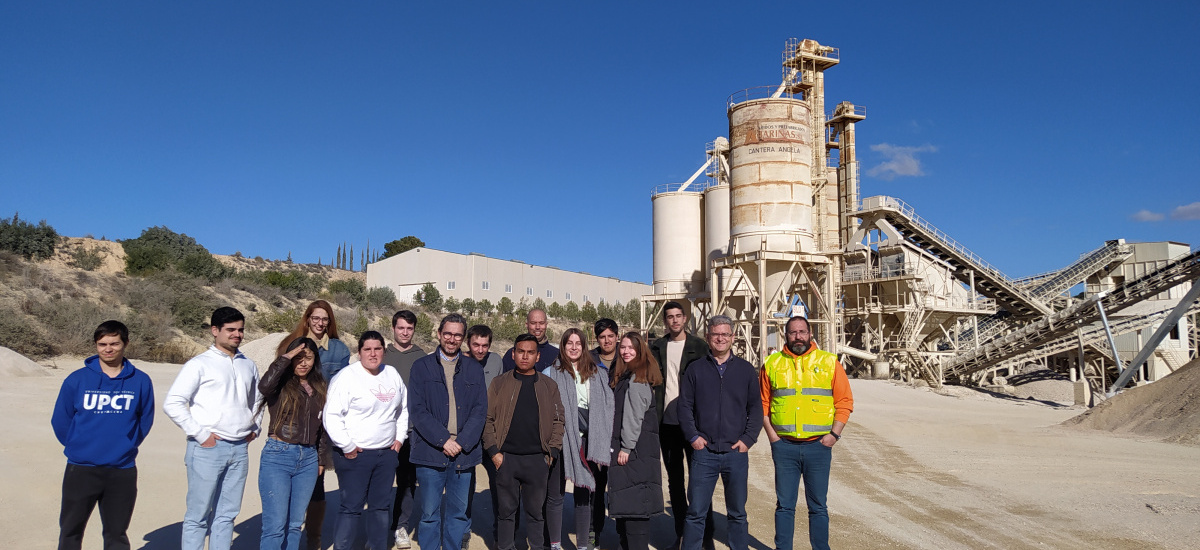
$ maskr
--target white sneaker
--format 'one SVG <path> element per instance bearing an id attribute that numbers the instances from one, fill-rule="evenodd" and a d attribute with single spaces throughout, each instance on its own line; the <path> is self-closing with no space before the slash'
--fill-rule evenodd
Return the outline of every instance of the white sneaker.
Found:
<path id="1" fill-rule="evenodd" d="M 411 548 L 411 542 L 408 534 L 402 526 L 401 528 L 397 528 L 394 534 L 395 544 L 395 548 L 401 550 L 406 550 Z"/>

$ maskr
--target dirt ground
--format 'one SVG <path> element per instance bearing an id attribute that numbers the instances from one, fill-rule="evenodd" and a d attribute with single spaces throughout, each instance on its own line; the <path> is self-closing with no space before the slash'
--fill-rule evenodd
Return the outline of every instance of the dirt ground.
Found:
<path id="1" fill-rule="evenodd" d="M 953 397 L 882 381 L 852 381 L 857 409 L 835 450 L 830 495 L 832 545 L 836 548 L 1157 549 L 1193 549 L 1200 538 L 1200 447 L 1166 443 L 1143 437 L 1066 429 L 1057 424 L 1083 411 L 1039 402 L 1000 398 L 961 390 Z M 48 377 L 6 378 L 0 385 L 0 466 L 6 474 L 0 489 L 0 548 L 45 549 L 55 548 L 64 457 L 48 423 L 61 380 L 80 363 L 61 359 Z M 183 434 L 161 411 L 138 459 L 140 495 L 130 530 L 133 547 L 148 550 L 177 548 L 184 505 Z M 752 450 L 749 514 L 753 549 L 773 548 L 774 481 L 769 449 L 763 438 Z M 262 440 L 251 445 L 252 463 L 233 548 L 248 550 L 258 547 L 261 505 L 257 489 L 257 458 Z M 488 497 L 477 498 L 472 548 L 483 550 L 491 539 Z M 176 365 L 137 363 L 153 378 L 159 404 L 178 369 Z M 653 547 L 664 548 L 674 539 L 670 517 L 663 515 L 655 519 Z M 726 536 L 721 491 L 715 499 L 718 547 L 725 547 Z M 100 523 L 94 515 L 84 548 L 100 548 Z M 798 515 L 797 548 L 805 547 L 806 524 L 803 510 Z M 616 548 L 616 537 L 611 521 L 601 539 L 602 548 Z M 327 490 L 336 491 L 336 476 L 329 476 Z M 482 470 L 479 492 L 487 491 Z M 569 510 L 564 524 L 572 525 Z"/>

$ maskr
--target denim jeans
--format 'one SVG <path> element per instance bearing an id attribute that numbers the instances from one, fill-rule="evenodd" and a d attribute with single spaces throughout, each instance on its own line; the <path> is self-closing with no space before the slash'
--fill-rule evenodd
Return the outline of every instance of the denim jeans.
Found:
<path id="1" fill-rule="evenodd" d="M 203 550 L 206 534 L 209 550 L 229 550 L 232 542 L 234 520 L 239 512 L 249 465 L 247 441 L 217 440 L 215 446 L 208 448 L 203 447 L 196 441 L 189 438 L 185 455 L 188 483 L 186 498 L 186 510 L 182 526 L 181 549 L 186 550 Z"/>
<path id="2" fill-rule="evenodd" d="M 361 451 L 351 460 L 336 450 L 333 456 L 339 487 L 340 505 L 335 532 L 335 550 L 349 550 L 353 547 L 358 531 L 360 519 L 365 516 L 367 546 L 374 550 L 388 550 L 388 540 L 394 494 L 393 482 L 398 461 L 397 453 L 388 448 Z"/>
<path id="3" fill-rule="evenodd" d="M 777 501 L 775 516 L 775 550 L 792 550 L 795 522 L 795 508 L 798 496 L 799 482 L 803 481 L 808 511 L 809 537 L 811 547 L 815 550 L 828 550 L 829 520 L 826 504 L 832 455 L 831 449 L 817 441 L 797 442 L 782 439 L 770 444 L 774 464 Z"/>
<path id="4" fill-rule="evenodd" d="M 715 453 L 705 449 L 694 451 L 689 472 L 688 499 L 689 505 L 683 539 L 683 550 L 701 550 L 706 524 L 712 505 L 712 500 L 718 477 L 723 481 L 728 522 L 729 550 L 747 550 L 749 540 L 746 507 L 748 487 L 748 453 L 734 451 Z"/>
<path id="5" fill-rule="evenodd" d="M 259 472 L 259 488 L 262 505 L 262 532 L 260 550 L 298 550 L 301 529 L 317 478 L 318 460 L 315 446 L 306 446 L 286 443 L 275 439 L 268 439 L 262 451 Z"/>
<path id="6" fill-rule="evenodd" d="M 416 466 L 418 502 L 420 504 L 421 516 L 417 533 L 417 543 L 422 550 L 460 550 L 463 538 L 469 526 L 466 512 L 468 497 L 474 474 L 474 468 L 459 471 L 452 465 L 445 467 Z"/>

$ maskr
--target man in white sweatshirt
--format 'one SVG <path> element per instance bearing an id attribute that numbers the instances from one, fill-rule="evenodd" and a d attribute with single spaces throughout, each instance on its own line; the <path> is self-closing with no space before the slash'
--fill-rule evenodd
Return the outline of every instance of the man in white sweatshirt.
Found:
<path id="1" fill-rule="evenodd" d="M 360 520 L 365 519 L 367 547 L 379 550 L 386 550 L 395 494 L 393 483 L 398 463 L 398 454 L 408 436 L 407 390 L 397 370 L 384 364 L 384 338 L 377 331 L 365 331 L 358 339 L 359 361 L 351 364 L 335 375 L 328 389 L 326 404 L 323 413 L 323 423 L 334 448 L 333 458 L 339 486 L 340 508 L 335 531 L 335 550 L 351 550 L 358 534 Z"/>
<path id="2" fill-rule="evenodd" d="M 233 307 L 220 307 L 212 315 L 210 328 L 214 341 L 209 349 L 184 364 L 164 400 L 163 411 L 188 435 L 185 462 L 188 479 L 185 516 L 182 526 L 182 550 L 203 550 L 207 534 L 209 550 L 228 550 L 231 546 L 234 520 L 239 512 L 249 465 L 247 446 L 258 434 L 261 415 L 254 412 L 261 397 L 258 391 L 258 370 L 254 362 L 241 353 L 238 349 L 243 338 L 245 321 L 242 313 Z"/>

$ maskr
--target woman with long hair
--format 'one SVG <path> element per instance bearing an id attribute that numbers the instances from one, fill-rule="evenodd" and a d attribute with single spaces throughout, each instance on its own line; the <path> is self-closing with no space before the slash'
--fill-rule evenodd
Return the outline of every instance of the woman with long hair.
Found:
<path id="1" fill-rule="evenodd" d="M 260 549 L 265 550 L 298 550 L 301 526 L 318 476 L 320 454 L 329 452 L 322 444 L 323 431 L 320 416 L 326 400 L 326 383 L 319 367 L 320 356 L 315 342 L 308 338 L 295 338 L 288 344 L 284 353 L 273 362 L 259 382 L 259 392 L 264 396 L 259 405 L 259 413 L 265 406 L 269 411 L 268 438 L 262 451 L 259 472 L 259 488 L 263 507 Z"/>
<path id="2" fill-rule="evenodd" d="M 659 418 L 654 402 L 653 387 L 663 384 L 662 373 L 645 340 L 639 332 L 628 332 L 619 340 L 617 360 L 611 375 L 614 401 L 614 419 L 611 440 L 612 463 L 609 470 L 609 516 L 616 518 L 621 550 L 645 550 L 649 548 L 650 518 L 664 511 L 658 434 Z"/>
<path id="3" fill-rule="evenodd" d="M 397 370 L 384 364 L 384 338 L 379 332 L 368 330 L 359 337 L 358 349 L 360 360 L 344 368 L 331 383 L 323 415 L 324 426 L 333 445 L 333 455 L 340 491 L 340 506 L 335 535 L 335 550 L 351 550 L 357 536 L 360 520 L 365 516 L 367 546 L 377 550 L 388 550 L 388 533 L 395 490 L 393 486 L 398 460 L 398 452 L 406 440 L 408 429 L 407 390 Z"/>
<path id="4" fill-rule="evenodd" d="M 283 355 L 287 346 L 296 339 L 306 337 L 312 340 L 320 351 L 320 370 L 326 383 L 331 382 L 335 374 L 348 365 L 351 354 L 347 345 L 340 340 L 336 321 L 331 305 L 324 300 L 316 300 L 309 304 L 296 328 L 282 340 L 277 349 L 277 355 Z M 305 521 L 307 536 L 307 550 L 317 550 L 321 548 L 322 528 L 326 511 L 324 474 L 326 469 L 332 467 L 331 456 L 327 453 L 323 453 L 318 470 L 318 478 L 313 490 Z"/>
<path id="5" fill-rule="evenodd" d="M 334 375 L 349 364 L 351 352 L 347 345 L 340 340 L 337 324 L 331 304 L 324 300 L 316 300 L 309 304 L 296 328 L 283 339 L 277 349 L 277 355 L 282 355 L 288 344 L 297 338 L 308 337 L 316 343 L 321 355 L 321 369 L 326 381 L 331 381 Z"/>
<path id="6" fill-rule="evenodd" d="M 546 501 L 546 523 L 552 550 L 561 549 L 563 499 L 566 481 L 570 480 L 574 488 L 576 547 L 580 550 L 594 548 L 595 542 L 589 540 L 593 494 L 597 487 L 596 474 L 601 467 L 607 467 L 611 459 L 610 449 L 614 414 L 613 395 L 606 370 L 597 367 L 588 351 L 586 333 L 576 328 L 568 328 L 561 337 L 558 360 L 544 371 L 558 386 L 565 413 L 562 457 L 551 469 Z"/>

